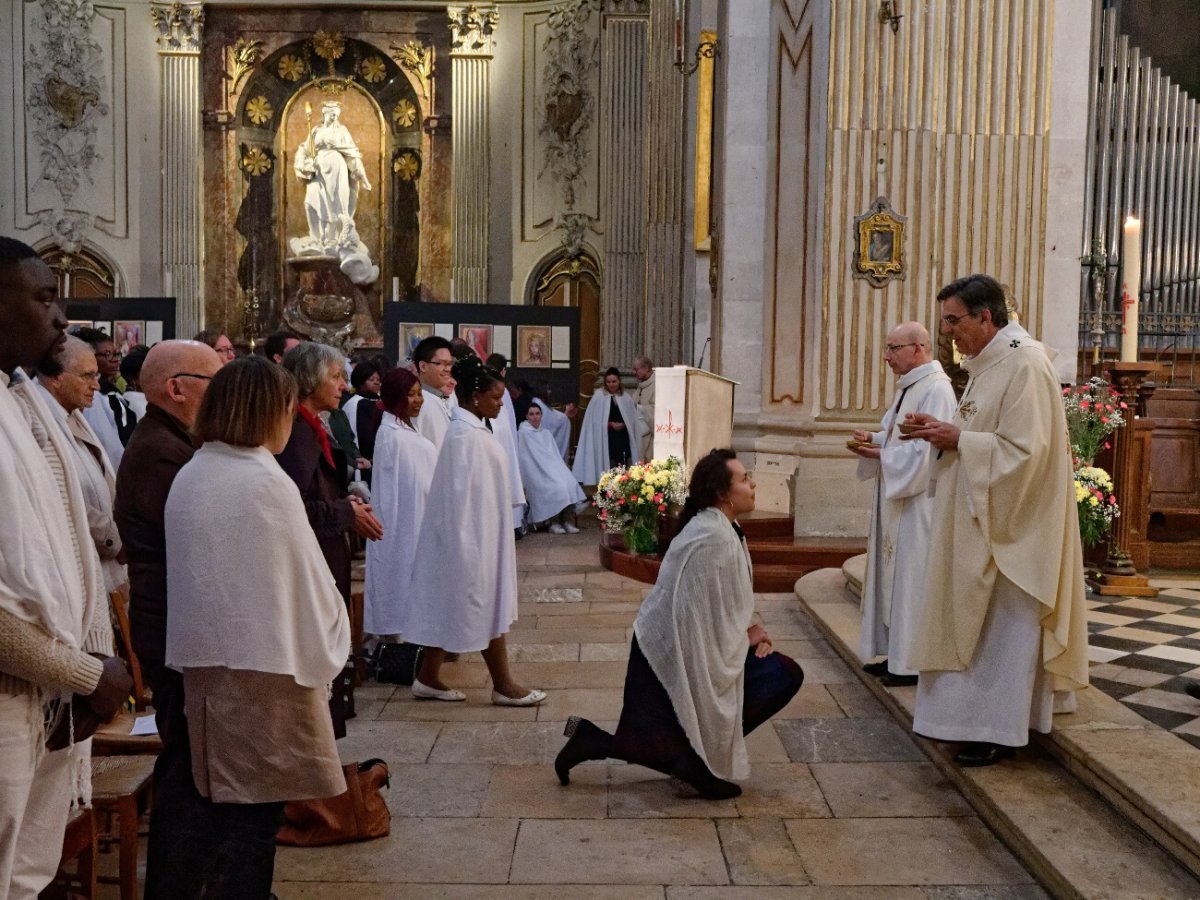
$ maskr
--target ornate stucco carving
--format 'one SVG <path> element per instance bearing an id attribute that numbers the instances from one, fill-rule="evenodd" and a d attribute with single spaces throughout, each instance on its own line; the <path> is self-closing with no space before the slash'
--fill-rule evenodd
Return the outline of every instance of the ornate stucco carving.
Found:
<path id="1" fill-rule="evenodd" d="M 98 119 L 109 115 L 111 109 L 104 101 L 105 87 L 101 75 L 103 49 L 92 33 L 95 11 L 90 0 L 45 0 L 40 4 L 41 16 L 26 56 L 27 71 L 25 104 L 34 142 L 37 147 L 41 178 L 53 184 L 60 201 L 38 215 L 39 221 L 65 249 L 72 251 L 79 246 L 92 223 L 91 215 L 68 208 L 83 179 L 91 180 L 90 169 L 100 157 L 95 145 Z"/>
<path id="2" fill-rule="evenodd" d="M 430 98 L 430 88 L 433 74 L 434 62 L 433 48 L 423 45 L 417 41 L 410 41 L 402 45 L 393 44 L 390 49 L 392 57 L 403 70 L 413 73 L 417 77 L 423 97 L 427 102 Z"/>
<path id="3" fill-rule="evenodd" d="M 593 13 L 601 9 L 601 0 L 571 0 L 552 9 L 547 18 L 547 34 L 542 49 L 545 60 L 543 71 L 543 95 L 540 99 L 541 117 L 538 134 L 543 143 L 546 162 L 542 171 L 549 170 L 560 191 L 562 209 L 556 216 L 556 226 L 563 230 L 562 245 L 570 256 L 578 253 L 592 217 L 576 211 L 576 185 L 582 177 L 588 155 L 588 134 L 595 117 L 596 100 L 590 86 L 592 72 L 597 63 L 598 41 L 590 35 L 588 26 Z"/>
<path id="4" fill-rule="evenodd" d="M 238 37 L 235 44 L 228 48 L 231 69 L 230 73 L 231 85 L 231 91 L 236 92 L 241 82 L 257 63 L 261 55 L 263 47 L 263 40 L 251 40 L 244 37 Z"/>
<path id="5" fill-rule="evenodd" d="M 151 3 L 151 15 L 159 34 L 157 40 L 162 51 L 176 51 L 199 52 L 205 14 L 201 4 L 176 2 L 169 5 L 165 4 Z"/>
<path id="6" fill-rule="evenodd" d="M 496 7 L 472 5 L 468 6 L 448 6 L 447 11 L 451 33 L 451 53 L 458 55 L 491 55 L 494 48 L 494 34 L 499 18 L 499 11 Z"/>

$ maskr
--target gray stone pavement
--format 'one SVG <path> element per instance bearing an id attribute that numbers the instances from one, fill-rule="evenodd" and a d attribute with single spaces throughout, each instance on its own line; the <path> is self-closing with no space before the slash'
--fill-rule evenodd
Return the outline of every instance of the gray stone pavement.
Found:
<path id="1" fill-rule="evenodd" d="M 469 694 L 463 705 L 413 701 L 407 688 L 369 684 L 359 691 L 359 715 L 339 745 L 345 761 L 381 756 L 391 765 L 392 835 L 362 844 L 316 849 L 280 848 L 274 889 L 280 898 L 602 898 L 828 898 L 834 900 L 1023 900 L 1047 896 L 826 643 L 790 594 L 758 595 L 757 611 L 779 650 L 795 657 L 807 672 L 804 688 L 780 716 L 749 737 L 753 774 L 739 799 L 715 802 L 677 796 L 663 775 L 620 763 L 588 763 L 575 769 L 570 787 L 559 786 L 551 767 L 567 716 L 578 713 L 612 727 L 619 713 L 631 624 L 648 587 L 600 569 L 594 521 L 578 536 L 531 535 L 517 545 L 521 582 L 520 618 L 509 638 L 518 678 L 551 694 L 538 709 L 503 709 L 490 705 L 486 670 L 476 653 L 445 668 L 446 681 Z"/>

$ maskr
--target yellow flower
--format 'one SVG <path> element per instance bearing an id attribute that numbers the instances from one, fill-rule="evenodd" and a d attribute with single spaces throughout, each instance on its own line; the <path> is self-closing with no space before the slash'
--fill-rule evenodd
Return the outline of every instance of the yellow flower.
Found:
<path id="1" fill-rule="evenodd" d="M 304 75 L 306 68 L 304 60 L 292 54 L 288 54 L 281 58 L 278 65 L 278 72 L 281 78 L 294 82 L 298 81 Z"/>
<path id="2" fill-rule="evenodd" d="M 1099 500 L 1095 495 L 1091 495 L 1088 501 L 1090 506 L 1095 507 L 1099 505 Z"/>
<path id="3" fill-rule="evenodd" d="M 241 162 L 242 168 L 248 173 L 253 176 L 259 176 L 270 170 L 272 166 L 272 162 L 269 156 L 260 148 L 254 147 L 247 151 Z"/>
<path id="4" fill-rule="evenodd" d="M 418 175 L 419 171 L 419 163 L 416 157 L 410 152 L 405 152 L 393 162 L 393 168 L 403 181 L 410 181 Z"/>
<path id="5" fill-rule="evenodd" d="M 646 498 L 649 499 L 653 497 L 655 492 L 652 485 L 646 484 L 641 490 L 641 495 Z"/>
<path id="6" fill-rule="evenodd" d="M 386 67 L 382 59 L 377 56 L 371 56 L 363 61 L 360 65 L 360 71 L 365 80 L 371 83 L 377 83 L 383 81 L 386 74 Z"/>
<path id="7" fill-rule="evenodd" d="M 248 101 L 245 108 L 247 117 L 256 125 L 261 125 L 271 119 L 274 112 L 273 108 L 265 96 L 260 95 L 253 98 Z"/>
<path id="8" fill-rule="evenodd" d="M 401 128 L 409 128 L 415 123 L 417 115 L 416 107 L 407 99 L 403 99 L 398 102 L 393 111 L 393 119 L 397 126 Z"/>

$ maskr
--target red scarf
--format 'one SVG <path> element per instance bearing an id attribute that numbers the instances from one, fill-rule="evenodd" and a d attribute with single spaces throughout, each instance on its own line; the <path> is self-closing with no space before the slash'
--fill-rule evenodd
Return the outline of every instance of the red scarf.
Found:
<path id="1" fill-rule="evenodd" d="M 319 417 L 311 412 L 306 408 L 298 404 L 295 409 L 305 421 L 315 432 L 324 457 L 331 468 L 335 467 L 328 435 Z"/>

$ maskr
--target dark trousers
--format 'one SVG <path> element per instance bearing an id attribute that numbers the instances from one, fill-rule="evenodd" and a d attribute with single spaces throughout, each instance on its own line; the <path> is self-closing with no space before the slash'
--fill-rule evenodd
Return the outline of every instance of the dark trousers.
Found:
<path id="1" fill-rule="evenodd" d="M 621 718 L 612 740 L 610 757 L 641 765 L 670 774 L 681 761 L 696 755 L 675 713 L 668 694 L 640 650 L 635 636 L 632 642 L 624 690 Z M 759 659 L 750 648 L 745 665 L 743 707 L 743 735 L 748 734 L 784 707 L 801 687 L 804 676 L 801 667 L 791 658 L 776 652 Z"/>
<path id="2" fill-rule="evenodd" d="M 197 791 L 192 774 L 190 745 L 185 714 L 182 674 L 161 666 L 148 666 L 146 674 L 153 691 L 158 729 L 164 745 L 154 768 L 154 793 L 151 811 L 144 898 L 152 900 L 268 900 L 273 877 L 276 833 L 281 823 L 284 803 L 244 804 L 215 804 Z"/>

